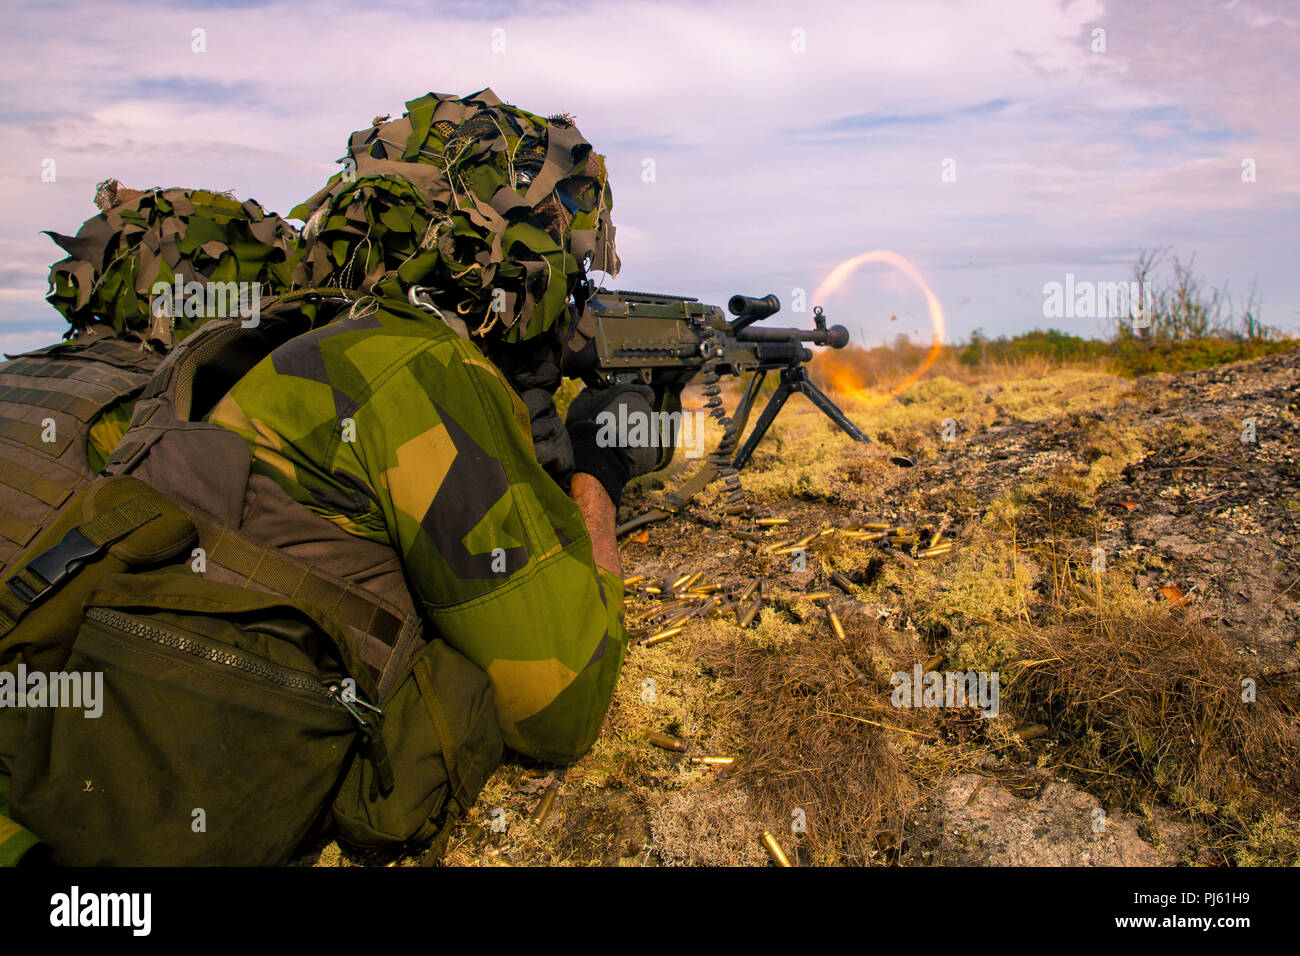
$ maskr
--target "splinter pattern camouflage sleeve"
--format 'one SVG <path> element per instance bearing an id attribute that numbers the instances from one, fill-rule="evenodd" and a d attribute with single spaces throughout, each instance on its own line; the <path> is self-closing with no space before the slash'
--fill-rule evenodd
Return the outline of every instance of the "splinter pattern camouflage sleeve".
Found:
<path id="1" fill-rule="evenodd" d="M 534 460 L 526 409 L 498 372 L 472 344 L 403 303 L 387 301 L 376 316 L 342 319 L 292 340 L 254 368 L 213 411 L 211 419 L 243 435 L 253 449 L 254 469 L 276 480 L 295 499 L 347 531 L 395 546 L 427 620 L 437 633 L 491 675 L 506 743 L 523 754 L 563 762 L 589 749 L 599 732 L 624 656 L 628 636 L 620 620 L 622 582 L 594 564 L 590 538 L 580 511 Z"/>

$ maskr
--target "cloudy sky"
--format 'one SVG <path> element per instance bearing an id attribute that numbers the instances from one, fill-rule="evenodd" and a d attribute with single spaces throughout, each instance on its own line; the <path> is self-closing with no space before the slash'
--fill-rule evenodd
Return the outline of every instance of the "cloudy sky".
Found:
<path id="1" fill-rule="evenodd" d="M 236 192 L 284 215 L 332 174 L 349 132 L 431 90 L 463 94 L 489 86 L 503 99 L 538 113 L 570 112 L 593 145 L 609 157 L 623 270 L 612 286 L 693 295 L 717 303 L 736 291 L 810 294 L 837 263 L 870 249 L 890 249 L 914 263 L 948 314 L 948 339 L 1053 326 L 1087 336 L 1104 332 L 1103 319 L 1044 318 L 1044 283 L 1125 280 L 1140 249 L 1169 246 L 1239 298 L 1257 281 L 1266 322 L 1300 333 L 1300 3 L 1295 0 L 970 0 L 894 2 L 505 2 L 357 2 L 56 3 L 9 5 L 2 39 L 0 190 L 0 349 L 13 352 L 57 339 L 63 321 L 44 301 L 48 266 L 62 255 L 40 230 L 72 233 L 91 214 L 95 182 L 112 176 L 131 186 L 199 186 Z M 900 272 L 872 264 L 822 305 L 864 341 L 929 330 L 924 297 Z M 56 181 L 41 181 L 52 158 Z"/>

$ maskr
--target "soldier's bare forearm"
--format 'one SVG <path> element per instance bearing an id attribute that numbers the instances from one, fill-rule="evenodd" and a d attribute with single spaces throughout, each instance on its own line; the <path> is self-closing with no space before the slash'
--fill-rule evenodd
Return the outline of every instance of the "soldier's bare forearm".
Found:
<path id="1" fill-rule="evenodd" d="M 617 508 L 600 482 L 590 475 L 581 472 L 573 474 L 570 485 L 570 496 L 578 506 L 585 520 L 593 545 L 594 560 L 598 566 L 621 578 L 621 566 L 615 533 Z"/>

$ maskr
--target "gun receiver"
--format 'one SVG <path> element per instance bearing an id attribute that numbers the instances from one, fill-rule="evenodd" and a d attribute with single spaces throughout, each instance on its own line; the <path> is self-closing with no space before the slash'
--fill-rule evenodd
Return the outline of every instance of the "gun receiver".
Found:
<path id="1" fill-rule="evenodd" d="M 727 306 L 737 318 L 729 323 L 722 309 L 690 297 L 625 291 L 597 292 L 587 300 L 585 318 L 590 317 L 590 339 L 580 351 L 565 353 L 563 372 L 593 384 L 636 382 L 653 386 L 659 399 L 658 412 L 680 412 L 680 392 L 699 372 L 722 375 L 754 374 L 727 426 L 720 451 L 729 456 L 742 433 L 767 372 L 779 371 L 781 380 L 751 435 L 730 463 L 734 469 L 742 468 L 790 395 L 800 391 L 857 442 L 870 440 L 808 377 L 806 366 L 813 356 L 806 344 L 843 349 L 850 339 L 847 329 L 839 325 L 828 327 L 821 308 L 814 309 L 814 329 L 786 328 L 753 325 L 779 311 L 781 305 L 775 294 L 759 298 L 733 295 Z M 671 445 L 662 453 L 658 467 L 665 467 L 673 454 Z"/>

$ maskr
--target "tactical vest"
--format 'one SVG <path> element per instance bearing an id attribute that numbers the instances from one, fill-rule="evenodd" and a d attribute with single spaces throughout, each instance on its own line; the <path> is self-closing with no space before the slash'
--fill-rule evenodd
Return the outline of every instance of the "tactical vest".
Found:
<path id="1" fill-rule="evenodd" d="M 324 609 L 351 630 L 359 656 L 372 672 L 381 700 L 425 641 L 397 552 L 389 546 L 348 534 L 290 497 L 273 479 L 251 474 L 251 452 L 243 438 L 227 428 L 204 420 L 209 411 L 244 374 L 279 345 L 311 327 L 294 309 L 263 308 L 259 327 L 245 330 L 237 320 L 212 320 L 174 349 L 165 359 L 135 405 L 132 423 L 103 470 L 107 475 L 132 474 L 163 493 L 184 510 L 197 527 L 203 562 L 194 568 L 219 581 L 309 601 Z"/>
<path id="2" fill-rule="evenodd" d="M 0 578 L 16 570 L 10 566 L 64 503 L 94 478 L 89 466 L 87 440 L 91 424 L 108 408 L 142 391 L 163 359 L 159 354 L 115 335 L 111 327 L 95 324 L 67 342 L 15 356 L 0 366 Z"/>

